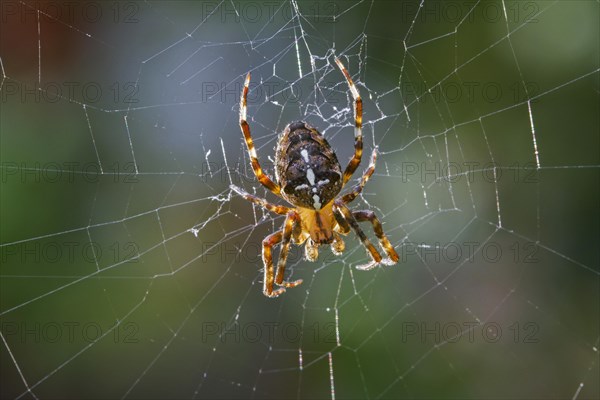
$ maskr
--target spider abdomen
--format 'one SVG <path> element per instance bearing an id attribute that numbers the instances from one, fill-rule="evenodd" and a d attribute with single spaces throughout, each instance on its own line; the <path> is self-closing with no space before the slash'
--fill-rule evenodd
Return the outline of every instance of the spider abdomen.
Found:
<path id="1" fill-rule="evenodd" d="M 332 201 L 342 188 L 342 174 L 340 165 L 334 152 L 325 138 L 314 128 L 304 122 L 300 121 L 288 124 L 278 140 L 276 154 L 276 178 L 282 189 L 283 196 L 291 203 L 297 206 L 312 209 L 319 210 Z"/>

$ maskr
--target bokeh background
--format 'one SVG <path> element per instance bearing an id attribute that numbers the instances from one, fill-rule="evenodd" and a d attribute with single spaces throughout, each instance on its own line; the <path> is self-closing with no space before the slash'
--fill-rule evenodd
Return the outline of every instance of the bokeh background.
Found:
<path id="1" fill-rule="evenodd" d="M 3 1 L 1 7 L 1 155 L 0 388 L 2 398 L 550 398 L 599 398 L 599 292 L 599 4 L 592 1 L 425 2 L 361 1 L 215 2 L 119 2 Z M 261 239 L 281 226 L 283 220 L 254 207 L 229 191 L 230 183 L 279 203 L 254 180 L 238 125 L 238 99 L 245 73 L 252 71 L 249 119 L 260 158 L 270 174 L 277 136 L 289 121 L 304 119 L 322 131 L 344 162 L 352 154 L 352 105 L 346 83 L 333 62 L 335 54 L 343 59 L 365 102 L 365 159 L 377 145 L 380 154 L 376 173 L 353 208 L 375 210 L 403 260 L 365 273 L 353 268 L 367 259 L 355 236 L 348 236 L 345 255 L 336 258 L 324 247 L 316 264 L 302 260 L 302 249 L 292 249 L 286 274 L 305 283 L 274 300 L 262 296 Z"/>

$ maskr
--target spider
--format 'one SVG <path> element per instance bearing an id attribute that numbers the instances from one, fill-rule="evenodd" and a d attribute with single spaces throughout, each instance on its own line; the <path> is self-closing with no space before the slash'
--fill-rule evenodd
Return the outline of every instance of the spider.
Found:
<path id="1" fill-rule="evenodd" d="M 299 246 L 305 242 L 305 258 L 309 261 L 317 261 L 319 245 L 329 244 L 333 253 L 340 256 L 346 247 L 340 235 L 346 235 L 353 229 L 366 248 L 371 261 L 356 268 L 362 270 L 369 270 L 381 263 L 389 265 L 397 263 L 399 257 L 383 231 L 382 225 L 374 212 L 369 210 L 351 211 L 347 205 L 359 195 L 376 168 L 377 147 L 373 151 L 370 164 L 359 183 L 354 186 L 349 193 L 338 196 L 361 162 L 363 145 L 362 136 L 362 100 L 348 72 L 337 56 L 335 62 L 345 77 L 354 100 L 354 154 L 343 172 L 335 153 L 321 133 L 306 122 L 301 121 L 289 123 L 278 138 L 275 159 L 275 182 L 264 173 L 258 160 L 247 119 L 247 98 L 251 73 L 247 74 L 241 96 L 239 121 L 254 173 L 259 182 L 270 191 L 290 203 L 293 207 L 272 204 L 233 185 L 230 188 L 249 201 L 275 213 L 286 216 L 283 228 L 267 236 L 262 243 L 262 257 L 264 265 L 263 294 L 269 297 L 277 297 L 286 290 L 302 283 L 301 279 L 291 282 L 283 281 L 286 261 L 291 241 Z M 358 223 L 368 221 L 372 224 L 375 234 L 388 257 L 384 259 L 363 232 Z M 281 245 L 276 274 L 273 267 L 272 249 L 277 244 Z M 274 284 L 280 287 L 274 290 Z"/>

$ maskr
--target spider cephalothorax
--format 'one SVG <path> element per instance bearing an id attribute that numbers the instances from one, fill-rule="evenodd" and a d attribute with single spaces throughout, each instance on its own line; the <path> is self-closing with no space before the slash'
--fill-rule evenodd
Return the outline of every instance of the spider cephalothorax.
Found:
<path id="1" fill-rule="evenodd" d="M 399 257 L 384 233 L 380 221 L 372 211 L 352 211 L 345 205 L 357 197 L 374 171 L 377 152 L 373 151 L 370 165 L 363 175 L 361 181 L 348 193 L 340 197 L 338 195 L 360 164 L 362 153 L 362 100 L 347 71 L 337 57 L 335 61 L 347 80 L 355 105 L 355 117 L 354 154 L 343 172 L 336 155 L 325 138 L 313 127 L 302 121 L 290 123 L 279 137 L 276 150 L 276 182 L 272 181 L 263 171 L 258 160 L 246 118 L 247 110 L 247 98 L 250 76 L 248 72 L 240 102 L 240 124 L 249 153 L 253 170 L 260 183 L 272 192 L 292 204 L 293 208 L 271 204 L 232 185 L 232 189 L 250 201 L 276 213 L 287 216 L 283 229 L 272 234 L 263 240 L 264 285 L 262 290 L 266 296 L 275 297 L 285 291 L 285 287 L 295 287 L 303 281 L 288 282 L 283 280 L 285 265 L 290 243 L 301 244 L 305 242 L 305 255 L 309 261 L 317 260 L 319 245 L 330 244 L 333 252 L 338 255 L 344 251 L 344 243 L 340 236 L 348 234 L 352 228 L 361 240 L 371 258 L 371 262 L 357 268 L 365 270 L 370 269 L 381 263 L 392 264 L 397 262 Z M 363 221 L 371 222 L 379 242 L 389 258 L 384 260 L 357 223 Z M 281 246 L 276 275 L 272 261 L 272 247 L 280 242 Z M 274 290 L 273 284 L 283 287 Z"/>

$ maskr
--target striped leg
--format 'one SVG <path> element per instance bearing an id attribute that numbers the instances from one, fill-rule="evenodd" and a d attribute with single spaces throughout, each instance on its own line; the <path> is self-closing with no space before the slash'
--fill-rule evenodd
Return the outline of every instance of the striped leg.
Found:
<path id="1" fill-rule="evenodd" d="M 342 201 L 347 204 L 355 199 L 362 191 L 367 182 L 370 178 L 374 172 L 376 163 L 377 155 L 377 147 L 373 151 L 370 164 L 368 168 L 364 173 L 360 182 L 352 188 L 351 192 L 348 193 L 342 197 Z"/>
<path id="2" fill-rule="evenodd" d="M 275 284 L 289 288 L 297 286 L 302 283 L 302 278 L 293 282 L 288 282 L 283 280 L 288 252 L 294 226 L 300 223 L 300 218 L 298 214 L 292 211 L 293 212 L 288 213 L 284 226 L 280 252 L 277 266 L 277 270 L 275 280 Z"/>
<path id="3" fill-rule="evenodd" d="M 243 88 L 240 101 L 240 109 L 239 122 L 247 147 L 251 162 L 252 167 L 255 174 L 260 183 L 276 195 L 279 195 L 280 191 L 280 186 L 273 182 L 263 171 L 258 160 L 256 151 L 252 139 L 249 125 L 246 120 L 247 116 L 247 96 L 249 88 L 250 77 L 250 73 L 248 73 Z"/>
<path id="4" fill-rule="evenodd" d="M 363 211 L 354 211 L 353 215 L 358 222 L 369 221 L 373 226 L 374 231 L 376 236 L 379 240 L 382 247 L 388 255 L 389 259 L 384 261 L 385 263 L 389 265 L 397 263 L 399 259 L 399 257 L 397 253 L 389 241 L 383 230 L 382 226 L 379 220 L 373 211 L 367 210 Z"/>
<path id="5" fill-rule="evenodd" d="M 336 207 L 334 202 L 334 206 L 332 208 L 332 212 L 333 210 L 334 217 L 338 225 L 338 229 L 341 234 L 346 235 L 350 232 L 350 226 L 345 218 L 343 213 Z M 340 200 L 336 200 L 336 202 L 338 201 Z"/>
<path id="6" fill-rule="evenodd" d="M 357 168 L 361 161 L 363 145 L 362 136 L 362 100 L 357 89 L 354 84 L 348 72 L 340 60 L 336 57 L 335 59 L 336 63 L 346 79 L 353 97 L 354 101 L 355 130 L 354 139 L 355 153 L 345 169 L 343 179 L 343 184 L 346 184 Z"/>
<path id="7" fill-rule="evenodd" d="M 366 248 L 371 257 L 372 261 L 368 264 L 362 265 L 357 266 L 356 268 L 362 270 L 369 270 L 373 268 L 382 261 L 382 257 L 377 250 L 369 240 L 359 226 L 357 221 L 348 208 L 341 200 L 336 200 L 333 207 L 335 211 L 341 213 L 344 218 L 359 237 L 363 244 Z"/>
<path id="8" fill-rule="evenodd" d="M 282 215 L 286 215 L 290 210 L 288 207 L 277 205 L 272 204 L 263 199 L 253 195 L 246 192 L 242 189 L 234 185 L 230 185 L 230 188 L 243 197 L 247 200 L 264 208 L 272 212 Z"/>
<path id="9" fill-rule="evenodd" d="M 264 238 L 262 243 L 263 247 L 262 251 L 262 255 L 264 267 L 264 271 L 263 292 L 265 296 L 273 298 L 278 296 L 286 290 L 284 288 L 280 288 L 274 291 L 273 289 L 274 277 L 274 269 L 272 259 L 272 248 L 282 240 L 282 231 L 278 231 Z"/>

